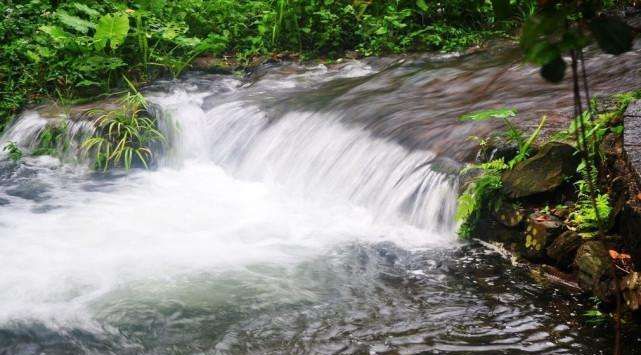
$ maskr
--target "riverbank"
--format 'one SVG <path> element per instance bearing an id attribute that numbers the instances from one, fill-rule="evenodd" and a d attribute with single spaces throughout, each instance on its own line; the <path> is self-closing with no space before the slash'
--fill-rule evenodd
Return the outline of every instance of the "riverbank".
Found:
<path id="1" fill-rule="evenodd" d="M 513 160 L 519 152 L 519 147 L 502 139 L 490 140 L 478 154 L 478 163 L 467 168 L 461 178 L 461 202 L 473 197 L 480 199 L 475 220 L 468 219 L 464 231 L 468 236 L 499 245 L 509 252 L 515 263 L 524 262 L 551 281 L 586 293 L 597 298 L 602 315 L 610 314 L 616 319 L 617 297 L 622 302 L 624 311 L 621 316 L 628 321 L 638 320 L 641 297 L 641 284 L 637 265 L 641 265 L 640 231 L 641 209 L 638 169 L 638 153 L 636 149 L 636 129 L 641 96 L 639 91 L 597 98 L 594 102 L 594 123 L 587 128 L 590 135 L 587 139 L 594 144 L 597 171 L 587 172 L 575 148 L 574 124 L 564 130 L 548 130 L 545 139 L 539 139 L 528 158 L 509 165 L 501 165 Z M 597 213 L 592 207 L 587 186 L 591 177 L 597 188 Z"/>

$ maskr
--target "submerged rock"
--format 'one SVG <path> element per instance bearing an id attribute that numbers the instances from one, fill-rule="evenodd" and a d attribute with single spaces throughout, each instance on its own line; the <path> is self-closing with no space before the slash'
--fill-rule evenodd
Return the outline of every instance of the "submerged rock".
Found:
<path id="1" fill-rule="evenodd" d="M 590 291 L 601 300 L 607 300 L 612 293 L 610 272 L 611 264 L 610 257 L 604 244 L 599 241 L 588 241 L 578 248 L 575 260 L 575 265 L 578 271 L 577 275 L 579 286 L 585 291 Z"/>
<path id="2" fill-rule="evenodd" d="M 565 267 L 570 266 L 574 260 L 576 253 L 582 242 L 581 236 L 577 233 L 573 231 L 566 231 L 554 239 L 554 241 L 547 247 L 547 255 L 559 265 Z"/>
<path id="3" fill-rule="evenodd" d="M 575 153 L 575 148 L 568 144 L 559 142 L 550 142 L 543 146 L 538 154 L 517 164 L 514 168 L 505 172 L 502 177 L 503 187 L 504 192 L 509 196 L 513 198 L 520 198 L 554 190 L 564 182 L 566 178 L 575 174 L 580 159 Z"/>

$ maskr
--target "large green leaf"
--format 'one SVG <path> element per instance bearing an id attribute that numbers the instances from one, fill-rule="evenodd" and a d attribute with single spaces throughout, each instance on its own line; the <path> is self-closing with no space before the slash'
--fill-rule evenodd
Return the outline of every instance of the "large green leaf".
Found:
<path id="1" fill-rule="evenodd" d="M 94 36 L 95 44 L 96 48 L 100 50 L 105 48 L 108 42 L 111 49 L 115 49 L 123 43 L 124 43 L 126 37 L 129 30 L 129 22 L 128 15 L 124 13 L 108 14 L 101 17 L 98 22 Z"/>
<path id="2" fill-rule="evenodd" d="M 39 30 L 51 36 L 51 37 L 54 41 L 55 42 L 59 44 L 63 44 L 70 40 L 70 35 L 67 33 L 61 28 L 57 26 L 50 26 L 44 25 L 39 27 Z"/>
<path id="3" fill-rule="evenodd" d="M 65 11 L 60 9 L 56 11 L 56 15 L 62 24 L 79 32 L 85 34 L 90 30 L 88 29 L 95 27 L 94 24 L 77 16 L 71 15 Z"/>
<path id="4" fill-rule="evenodd" d="M 489 109 L 478 111 L 473 112 L 465 114 L 459 117 L 459 120 L 464 121 L 482 121 L 494 118 L 506 119 L 507 118 L 516 116 L 516 109 L 510 108 L 499 108 L 497 109 Z"/>

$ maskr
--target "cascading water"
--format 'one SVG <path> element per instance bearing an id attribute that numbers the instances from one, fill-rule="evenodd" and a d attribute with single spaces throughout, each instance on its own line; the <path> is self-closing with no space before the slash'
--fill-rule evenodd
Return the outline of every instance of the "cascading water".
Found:
<path id="1" fill-rule="evenodd" d="M 579 353 L 608 346 L 608 339 L 596 337 L 585 344 L 580 336 L 592 332 L 563 318 L 569 303 L 552 303 L 551 291 L 519 277 L 520 272 L 478 250 L 460 249 L 455 236 L 456 174 L 461 162 L 472 154 L 469 134 L 494 130 L 493 124 L 456 122 L 457 114 L 497 102 L 521 108 L 531 118 L 533 105 L 551 101 L 550 94 L 521 98 L 518 87 L 532 70 L 512 63 L 508 54 L 465 57 L 420 57 L 409 60 L 352 61 L 329 68 L 288 65 L 262 68 L 246 79 L 217 75 L 196 74 L 179 81 L 161 82 L 144 91 L 171 143 L 155 170 L 108 174 L 92 173 L 85 165 L 46 157 L 26 157 L 21 165 L 0 162 L 0 354 L 67 354 L 362 353 L 509 352 Z M 24 113 L 0 140 L 0 146 L 13 141 L 27 151 L 53 116 L 41 109 Z M 91 130 L 91 122 L 81 119 L 68 121 L 70 139 L 77 142 Z M 570 104 L 567 96 L 558 95 L 554 105 L 562 111 Z M 459 91 L 463 85 L 483 92 L 480 98 Z M 620 70 L 636 56 L 622 59 Z"/>

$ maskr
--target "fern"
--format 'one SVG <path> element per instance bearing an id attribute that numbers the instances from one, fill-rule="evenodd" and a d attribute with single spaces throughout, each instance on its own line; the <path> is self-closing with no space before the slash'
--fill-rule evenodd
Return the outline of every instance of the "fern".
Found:
<path id="1" fill-rule="evenodd" d="M 596 211 L 588 196 L 582 194 L 577 205 L 577 209 L 570 214 L 570 218 L 580 231 L 589 232 L 598 230 L 599 224 L 598 226 L 597 211 L 601 220 L 606 221 L 608 220 L 612 212 L 612 208 L 609 201 L 609 196 L 606 194 L 600 194 L 596 196 Z"/>

